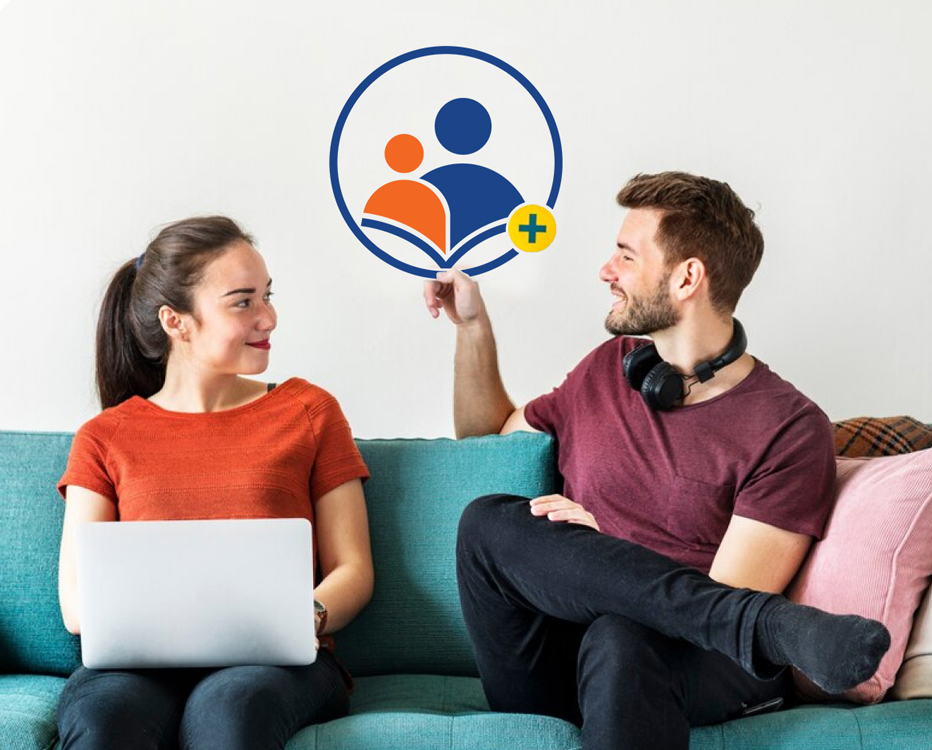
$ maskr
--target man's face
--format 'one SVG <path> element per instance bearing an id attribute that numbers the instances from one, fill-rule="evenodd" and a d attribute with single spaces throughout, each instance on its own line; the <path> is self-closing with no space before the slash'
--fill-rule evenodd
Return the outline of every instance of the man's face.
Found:
<path id="1" fill-rule="evenodd" d="M 671 270 L 666 267 L 663 252 L 654 240 L 662 213 L 653 209 L 632 209 L 628 213 L 618 234 L 616 251 L 600 271 L 600 278 L 610 284 L 611 293 L 618 298 L 605 320 L 606 331 L 614 335 L 648 335 L 671 327 L 679 322 L 679 314 L 671 302 L 670 286 Z"/>

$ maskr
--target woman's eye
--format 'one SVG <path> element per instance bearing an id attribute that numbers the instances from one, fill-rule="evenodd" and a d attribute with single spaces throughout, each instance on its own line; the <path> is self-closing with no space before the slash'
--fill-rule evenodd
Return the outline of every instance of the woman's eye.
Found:
<path id="1" fill-rule="evenodd" d="M 269 302 L 271 301 L 272 296 L 274 296 L 274 292 L 267 292 L 264 296 L 264 301 Z"/>
<path id="2" fill-rule="evenodd" d="M 248 307 L 250 303 L 250 299 L 243 299 L 236 303 L 235 306 L 238 307 L 244 308 Z"/>

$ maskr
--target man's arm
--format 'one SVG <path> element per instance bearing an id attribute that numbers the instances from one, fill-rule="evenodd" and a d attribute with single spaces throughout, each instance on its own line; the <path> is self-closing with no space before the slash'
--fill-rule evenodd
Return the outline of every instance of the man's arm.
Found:
<path id="1" fill-rule="evenodd" d="M 505 435 L 516 431 L 533 432 L 542 432 L 530 425 L 525 417 L 525 406 L 521 406 L 510 415 L 501 429 L 500 434 Z"/>
<path id="2" fill-rule="evenodd" d="M 497 350 L 490 320 L 476 282 L 461 271 L 452 270 L 439 273 L 436 281 L 425 282 L 424 289 L 425 302 L 432 317 L 438 318 L 441 307 L 456 326 L 457 336 L 454 370 L 454 424 L 456 438 L 511 432 L 517 430 L 534 431 L 524 418 L 523 408 L 517 409 L 506 393 L 498 367 Z"/>
<path id="3" fill-rule="evenodd" d="M 457 438 L 498 433 L 515 411 L 515 406 L 506 393 L 498 367 L 496 344 L 488 317 L 483 310 L 481 317 L 457 324 L 456 352 L 454 362 L 454 425 Z"/>
<path id="4" fill-rule="evenodd" d="M 713 579 L 734 587 L 745 588 L 774 593 L 782 593 L 793 578 L 804 561 L 813 540 L 811 536 L 791 532 L 765 523 L 734 515 L 716 554 L 709 575 Z"/>

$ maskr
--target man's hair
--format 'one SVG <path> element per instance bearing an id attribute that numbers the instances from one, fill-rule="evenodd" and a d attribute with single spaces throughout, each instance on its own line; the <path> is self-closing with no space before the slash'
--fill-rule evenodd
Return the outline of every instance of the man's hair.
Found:
<path id="1" fill-rule="evenodd" d="M 663 251 L 667 268 L 691 257 L 699 258 L 705 266 L 709 282 L 711 305 L 720 312 L 730 314 L 734 311 L 744 289 L 750 282 L 761 261 L 764 245 L 762 234 L 754 221 L 754 212 L 745 206 L 728 184 L 682 172 L 665 172 L 653 175 L 640 174 L 632 178 L 618 193 L 617 201 L 622 207 L 656 209 L 662 212 L 655 240 Z"/>

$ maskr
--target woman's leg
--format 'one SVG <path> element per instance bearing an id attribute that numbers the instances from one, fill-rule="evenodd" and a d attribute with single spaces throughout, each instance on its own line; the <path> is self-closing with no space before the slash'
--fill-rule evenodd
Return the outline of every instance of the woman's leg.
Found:
<path id="1" fill-rule="evenodd" d="M 192 690 L 183 714 L 180 733 L 181 747 L 185 750 L 216 748 L 231 750 L 280 749 L 304 726 L 344 716 L 348 710 L 348 693 L 341 669 L 329 651 L 322 648 L 312 665 L 295 667 L 251 666 L 234 667 L 218 670 L 201 680 Z"/>
<path id="2" fill-rule="evenodd" d="M 881 624 L 855 616 L 837 616 L 792 603 L 779 596 L 721 585 L 697 570 L 640 546 L 576 524 L 556 523 L 530 513 L 527 498 L 496 494 L 474 500 L 462 513 L 457 544 L 457 571 L 464 614 L 482 675 L 521 671 L 528 648 L 515 621 L 534 612 L 586 626 L 605 613 L 624 616 L 671 638 L 681 638 L 701 648 L 724 654 L 757 678 L 772 677 L 783 664 L 794 664 L 828 692 L 841 692 L 871 676 L 889 645 L 889 634 Z"/>
<path id="3" fill-rule="evenodd" d="M 111 750 L 115 748 L 132 748 L 140 750 L 172 750 L 177 747 L 178 728 L 191 684 L 182 670 L 102 671 L 81 667 L 69 679 L 63 691 L 58 708 L 58 725 L 62 750 Z"/>

